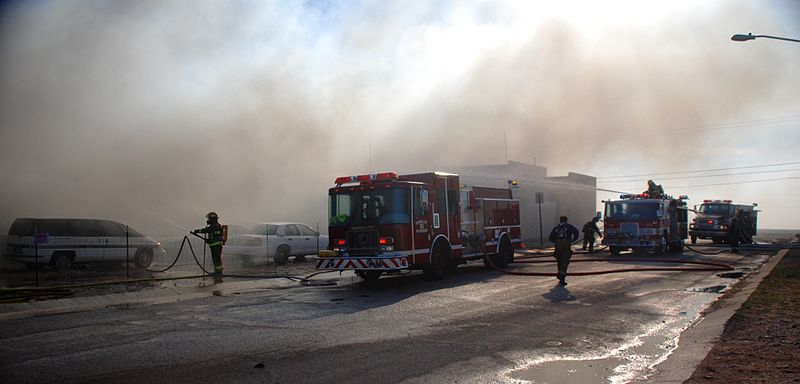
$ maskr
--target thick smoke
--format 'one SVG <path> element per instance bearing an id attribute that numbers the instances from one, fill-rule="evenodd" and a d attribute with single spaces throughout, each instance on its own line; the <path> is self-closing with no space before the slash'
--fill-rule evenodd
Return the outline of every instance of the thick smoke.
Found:
<path id="1" fill-rule="evenodd" d="M 508 139 L 509 158 L 552 166 L 561 170 L 587 170 L 587 164 L 624 150 L 627 158 L 612 157 L 619 162 L 641 157 L 643 163 L 691 163 L 690 149 L 665 144 L 648 133 L 742 119 L 769 102 L 786 111 L 797 106 L 798 54 L 765 45 L 742 48 L 727 41 L 731 33 L 788 28 L 799 7 L 780 3 L 717 2 L 670 13 L 647 24 L 630 21 L 586 25 L 565 15 L 548 16 L 535 7 L 526 14 L 497 3 L 322 2 L 40 1 L 3 7 L 0 43 L 0 169 L 5 185 L 0 210 L 0 232 L 18 216 L 70 216 L 115 218 L 149 233 L 172 233 L 202 224 L 204 212 L 216 209 L 227 223 L 296 220 L 325 227 L 326 190 L 336 176 L 383 170 L 422 171 L 439 166 L 504 162 L 504 133 Z M 633 142 L 623 137 L 646 134 Z"/>

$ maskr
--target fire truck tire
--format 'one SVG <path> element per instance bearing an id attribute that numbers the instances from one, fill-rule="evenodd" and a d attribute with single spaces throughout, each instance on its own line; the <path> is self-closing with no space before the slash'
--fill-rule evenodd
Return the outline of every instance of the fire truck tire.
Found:
<path id="1" fill-rule="evenodd" d="M 438 241 L 435 245 L 431 254 L 431 262 L 423 268 L 424 277 L 428 280 L 439 280 L 444 278 L 450 270 L 451 268 L 452 261 L 450 256 L 451 254 L 449 247 L 444 241 Z"/>
<path id="2" fill-rule="evenodd" d="M 498 253 L 490 256 L 492 262 L 496 267 L 501 268 L 506 268 L 509 264 L 513 262 L 513 248 L 510 240 L 507 236 L 503 236 L 500 242 Z M 490 268 L 492 266 L 488 265 L 486 266 Z M 486 262 L 483 264 L 487 264 Z"/>
<path id="3" fill-rule="evenodd" d="M 274 257 L 273 256 L 273 261 L 278 265 L 282 265 L 287 263 L 290 255 L 290 248 L 286 245 L 282 245 L 280 246 L 279 246 Z"/>
<path id="4" fill-rule="evenodd" d="M 610 246 L 609 248 L 609 252 L 614 255 L 617 255 L 621 253 L 624 249 L 625 248 L 620 247 Z"/>
<path id="5" fill-rule="evenodd" d="M 697 236 L 691 236 L 691 242 L 692 244 L 696 244 L 697 240 Z"/>
<path id="6" fill-rule="evenodd" d="M 684 247 L 684 243 L 680 241 L 676 242 L 674 242 L 669 244 L 669 251 L 677 253 L 682 251 Z"/>
<path id="7" fill-rule="evenodd" d="M 356 271 L 356 274 L 363 280 L 367 282 L 375 281 L 379 279 L 382 274 L 382 271 L 376 271 L 371 270 L 367 271 Z"/>

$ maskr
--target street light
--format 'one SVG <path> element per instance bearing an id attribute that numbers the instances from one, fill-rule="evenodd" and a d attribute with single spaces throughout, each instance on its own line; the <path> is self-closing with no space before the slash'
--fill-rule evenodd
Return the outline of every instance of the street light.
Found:
<path id="1" fill-rule="evenodd" d="M 734 34 L 731 38 L 731 40 L 736 41 L 744 41 L 753 40 L 757 38 L 768 38 L 781 40 L 795 42 L 800 42 L 800 40 L 781 37 L 766 35 L 754 35 L 751 33 L 747 34 Z"/>

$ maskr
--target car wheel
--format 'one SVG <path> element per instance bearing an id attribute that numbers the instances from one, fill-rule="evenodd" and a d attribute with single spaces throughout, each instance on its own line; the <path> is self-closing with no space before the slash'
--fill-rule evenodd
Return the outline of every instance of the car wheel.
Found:
<path id="1" fill-rule="evenodd" d="M 290 248 L 285 245 L 281 245 L 276 251 L 276 253 L 274 257 L 273 256 L 273 261 L 278 265 L 283 265 L 287 263 L 290 255 Z"/>
<path id="2" fill-rule="evenodd" d="M 145 248 L 138 250 L 134 257 L 134 263 L 137 268 L 142 268 L 142 269 L 150 267 L 153 261 L 153 255 L 152 250 Z"/>
<path id="3" fill-rule="evenodd" d="M 53 255 L 52 265 L 55 269 L 60 271 L 64 271 L 68 270 L 72 267 L 73 263 L 73 255 L 69 253 L 62 252 L 58 252 Z"/>

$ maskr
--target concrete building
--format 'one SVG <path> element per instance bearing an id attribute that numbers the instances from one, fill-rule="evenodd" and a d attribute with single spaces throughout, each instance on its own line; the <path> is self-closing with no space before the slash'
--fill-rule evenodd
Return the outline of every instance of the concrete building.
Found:
<path id="1" fill-rule="evenodd" d="M 460 183 L 467 185 L 498 187 L 509 187 L 508 180 L 517 180 L 518 186 L 513 192 L 513 196 L 520 201 L 522 233 L 523 240 L 531 245 L 538 245 L 540 240 L 539 207 L 536 200 L 536 192 L 542 192 L 544 198 L 541 207 L 543 243 L 547 245 L 549 232 L 558 222 L 559 215 L 569 216 L 569 222 L 581 229 L 582 225 L 596 215 L 596 177 L 569 172 L 567 176 L 548 177 L 546 167 L 511 161 L 507 164 L 472 166 L 447 167 L 444 171 L 460 174 Z"/>

